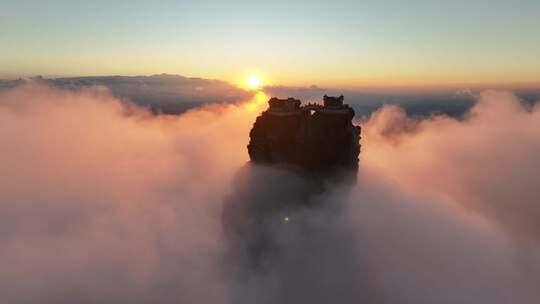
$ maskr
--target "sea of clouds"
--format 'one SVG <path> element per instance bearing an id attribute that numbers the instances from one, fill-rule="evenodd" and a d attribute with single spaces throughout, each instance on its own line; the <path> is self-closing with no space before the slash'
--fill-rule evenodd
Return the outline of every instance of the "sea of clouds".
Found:
<path id="1" fill-rule="evenodd" d="M 281 250 L 263 273 L 245 268 L 246 276 L 231 275 L 227 253 L 230 247 L 223 232 L 222 209 L 248 159 L 246 148 L 250 127 L 265 104 L 263 98 L 197 108 L 180 115 L 155 115 L 98 87 L 71 91 L 30 84 L 0 92 L 0 293 L 3 303 L 368 303 L 538 303 L 540 299 L 540 191 L 540 106 L 525 106 L 511 93 L 490 91 L 482 93 L 476 104 L 462 120 L 441 116 L 410 118 L 397 106 L 385 106 L 362 122 L 362 146 L 358 183 L 351 189 L 330 188 L 314 197 L 321 207 L 299 211 L 291 225 L 276 225 L 274 233 Z M 247 189 L 265 196 L 266 182 L 285 186 L 296 181 L 270 168 L 252 168 L 263 177 L 247 181 Z M 275 199 L 285 199 L 295 188 L 286 188 Z"/>

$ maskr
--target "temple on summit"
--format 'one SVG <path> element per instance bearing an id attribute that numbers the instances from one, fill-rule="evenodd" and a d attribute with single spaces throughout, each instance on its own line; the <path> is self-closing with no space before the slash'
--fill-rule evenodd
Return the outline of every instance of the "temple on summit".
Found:
<path id="1" fill-rule="evenodd" d="M 292 98 L 284 99 L 272 98 L 268 101 L 269 107 L 256 120 L 250 133 L 250 141 L 248 145 L 248 152 L 251 160 L 256 163 L 278 163 L 294 165 L 305 169 L 319 171 L 339 168 L 357 170 L 360 150 L 360 127 L 352 125 L 352 120 L 355 114 L 353 109 L 344 103 L 344 96 L 332 97 L 324 95 L 323 105 L 310 103 L 303 105 L 300 100 Z"/>

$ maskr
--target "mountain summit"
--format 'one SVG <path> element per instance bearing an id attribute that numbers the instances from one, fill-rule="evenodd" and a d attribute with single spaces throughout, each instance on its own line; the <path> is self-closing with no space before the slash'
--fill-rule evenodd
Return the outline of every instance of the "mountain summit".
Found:
<path id="1" fill-rule="evenodd" d="M 279 164 L 287 164 L 314 171 L 324 171 L 342 168 L 356 171 L 358 167 L 358 159 L 360 151 L 360 127 L 352 125 L 352 120 L 355 114 L 354 110 L 344 102 L 344 96 L 330 97 L 325 95 L 323 105 L 310 103 L 303 105 L 300 100 L 292 98 L 285 99 L 271 98 L 268 102 L 270 107 L 257 118 L 250 133 L 250 141 L 247 147 L 250 158 L 254 163 Z"/>

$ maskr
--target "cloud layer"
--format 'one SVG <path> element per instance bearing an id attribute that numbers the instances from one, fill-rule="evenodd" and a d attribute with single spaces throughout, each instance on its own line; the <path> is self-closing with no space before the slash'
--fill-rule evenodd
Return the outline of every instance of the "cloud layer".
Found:
<path id="1" fill-rule="evenodd" d="M 264 104 L 264 96 L 250 102 L 197 108 L 179 116 L 153 115 L 135 105 L 118 100 L 101 88 L 71 92 L 40 86 L 24 86 L 0 93 L 0 292 L 5 303 L 148 303 L 237 303 L 255 301 L 262 303 L 299 303 L 358 302 L 359 298 L 375 303 L 538 303 L 539 295 L 535 288 L 540 281 L 539 218 L 540 190 L 535 186 L 538 179 L 539 156 L 540 107 L 526 109 L 510 93 L 486 92 L 462 122 L 442 116 L 419 120 L 407 117 L 398 107 L 385 106 L 363 123 L 363 147 L 358 185 L 347 191 L 331 189 L 308 198 L 323 207 L 296 211 L 292 225 L 274 225 L 271 232 L 282 250 L 269 260 L 268 272 L 252 272 L 241 280 L 226 273 L 228 247 L 221 220 L 222 205 L 237 183 L 234 176 L 247 160 L 246 145 L 251 124 Z M 265 183 L 293 183 L 295 178 L 273 173 L 273 169 L 255 168 L 266 173 L 246 181 L 248 190 L 267 198 Z M 294 194 L 291 189 L 282 192 L 278 199 Z"/>
<path id="2" fill-rule="evenodd" d="M 387 107 L 375 114 L 365 124 L 364 161 L 367 165 L 381 170 L 387 177 L 395 179 L 404 190 L 412 192 L 435 192 L 446 195 L 450 199 L 464 207 L 496 220 L 520 239 L 540 240 L 540 192 L 537 186 L 540 175 L 534 168 L 540 168 L 540 142 L 537 137 L 540 126 L 540 105 L 529 108 L 522 105 L 519 100 L 509 93 L 488 91 L 482 94 L 474 108 L 468 113 L 465 121 L 459 121 L 443 116 L 434 117 L 420 121 L 408 118 L 398 107 Z"/>
<path id="3" fill-rule="evenodd" d="M 38 302 L 71 302 L 85 299 L 89 302 L 114 303 L 126 301 L 137 302 L 216 302 L 223 297 L 218 289 L 216 267 L 221 248 L 219 237 L 221 226 L 219 218 L 222 197 L 227 191 L 233 171 L 247 160 L 247 155 L 238 152 L 239 147 L 245 146 L 244 137 L 255 114 L 240 105 L 218 106 L 192 111 L 181 116 L 154 116 L 142 109 L 115 99 L 106 92 L 98 89 L 75 93 L 38 86 L 28 86 L 0 95 L 1 174 L 0 179 L 0 269 L 0 292 L 5 303 Z M 202 285 L 207 286 L 211 292 L 200 289 Z"/>

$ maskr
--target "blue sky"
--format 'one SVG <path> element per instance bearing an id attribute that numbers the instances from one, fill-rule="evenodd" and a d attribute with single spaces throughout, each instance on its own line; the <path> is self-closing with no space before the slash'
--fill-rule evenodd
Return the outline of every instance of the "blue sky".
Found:
<path id="1" fill-rule="evenodd" d="M 332 84 L 353 86 L 367 84 L 427 84 L 440 85 L 459 82 L 535 82 L 540 80 L 540 1 L 261 1 L 113 1 L 2 1 L 0 12 L 0 77 L 43 75 L 90 75 L 171 73 L 235 81 L 251 73 L 263 74 L 269 82 L 287 84 Z"/>

